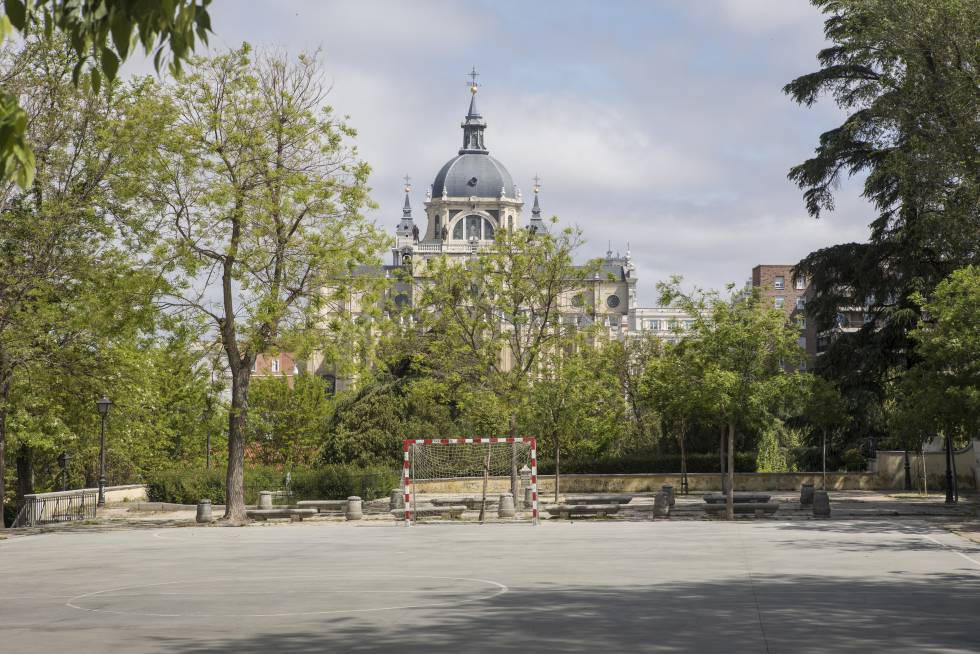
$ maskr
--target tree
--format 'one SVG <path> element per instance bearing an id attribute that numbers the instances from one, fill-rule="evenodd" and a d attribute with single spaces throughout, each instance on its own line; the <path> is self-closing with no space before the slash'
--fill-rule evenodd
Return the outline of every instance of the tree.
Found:
<path id="1" fill-rule="evenodd" d="M 697 290 L 688 294 L 681 290 L 679 277 L 659 285 L 662 304 L 680 306 L 694 320 L 684 338 L 692 349 L 691 358 L 701 379 L 703 406 L 720 418 L 727 427 L 727 517 L 734 520 L 734 452 L 736 427 L 765 425 L 770 422 L 783 397 L 799 384 L 798 366 L 803 359 L 803 352 L 797 342 L 798 330 L 787 322 L 782 312 L 768 305 L 757 289 L 724 300 L 716 293 Z"/>
<path id="2" fill-rule="evenodd" d="M 115 86 L 112 94 L 100 95 L 74 85 L 70 77 L 77 61 L 65 40 L 30 37 L 19 50 L 4 50 L 0 64 L 5 85 L 23 98 L 26 138 L 36 153 L 37 173 L 26 190 L 7 180 L 0 184 L 0 423 L 0 505 L 5 491 L 7 420 L 18 376 L 39 368 L 65 376 L 92 374 L 104 357 L 104 345 L 114 338 L 127 338 L 153 324 L 151 300 L 157 284 L 152 276 L 138 271 L 133 256 L 133 207 L 142 204 L 125 181 L 141 168 L 153 141 L 149 133 L 141 132 L 131 119 L 145 98 L 146 88 L 140 84 Z M 29 458 L 30 442 L 21 440 L 22 453 Z"/>
<path id="3" fill-rule="evenodd" d="M 677 342 L 658 342 L 653 356 L 649 357 L 643 381 L 643 393 L 650 405 L 654 407 L 669 433 L 676 439 L 681 454 L 681 486 L 684 493 L 688 491 L 686 449 L 686 439 L 691 426 L 703 415 L 712 411 L 706 389 L 701 377 L 702 368 L 697 345 L 689 339 Z"/>
<path id="4" fill-rule="evenodd" d="M 154 64 L 159 72 L 170 52 L 172 70 L 179 71 L 183 60 L 189 55 L 198 39 L 205 43 L 211 28 L 207 7 L 212 0 L 170 0 L 166 2 L 136 2 L 126 0 L 6 0 L 4 13 L 0 18 L 0 44 L 16 30 L 27 39 L 40 30 L 48 40 L 56 33 L 69 43 L 74 53 L 73 80 L 77 86 L 86 66 L 91 87 L 97 94 L 104 78 L 111 83 L 116 79 L 120 64 L 128 58 L 136 38 L 140 41 L 147 55 L 155 49 Z M 27 134 L 28 112 L 20 106 L 18 92 L 5 82 L 0 93 L 0 183 L 15 182 L 23 189 L 30 187 L 35 173 L 35 154 Z"/>
<path id="5" fill-rule="evenodd" d="M 955 442 L 980 431 L 980 267 L 970 266 L 956 271 L 938 285 L 928 300 L 920 294 L 913 298 L 922 308 L 925 318 L 911 334 L 917 345 L 919 360 L 896 384 L 890 420 L 893 431 L 908 445 L 916 446 L 941 434 L 945 438 L 947 451 L 951 452 Z M 946 474 L 952 483 L 951 469 Z"/>
<path id="6" fill-rule="evenodd" d="M 820 69 L 791 81 L 783 90 L 798 102 L 810 107 L 822 94 L 829 94 L 848 115 L 840 126 L 822 134 L 814 156 L 790 170 L 789 177 L 803 189 L 807 208 L 814 217 L 834 208 L 834 190 L 842 175 L 865 174 L 863 194 L 877 210 L 868 242 L 840 244 L 811 253 L 798 264 L 798 272 L 809 277 L 812 294 L 807 303 L 807 318 L 821 330 L 832 330 L 842 307 L 863 307 L 868 317 L 862 329 L 838 335 L 817 363 L 819 374 L 833 380 L 855 408 L 856 426 L 868 427 L 876 421 L 892 380 L 915 363 L 917 356 L 910 334 L 920 320 L 919 308 L 912 299 L 915 293 L 929 294 L 936 284 L 957 268 L 978 262 L 980 246 L 980 119 L 975 108 L 980 104 L 980 50 L 980 4 L 958 0 L 812 0 L 826 14 L 825 35 L 833 44 L 819 52 Z"/>
<path id="7" fill-rule="evenodd" d="M 848 414 L 846 402 L 836 387 L 830 382 L 820 377 L 815 376 L 810 379 L 804 413 L 804 418 L 811 428 L 821 436 L 822 457 L 823 489 L 826 490 L 826 450 L 828 438 L 838 433 L 848 425 L 851 419 Z"/>
<path id="8" fill-rule="evenodd" d="M 333 403 L 327 382 L 318 376 L 307 374 L 295 375 L 291 383 L 286 377 L 268 377 L 256 379 L 251 388 L 250 412 L 251 416 L 247 429 L 248 439 L 255 447 L 252 458 L 264 464 L 278 464 L 290 469 L 296 466 L 310 466 L 319 459 L 322 445 L 333 410 Z"/>
<path id="9" fill-rule="evenodd" d="M 357 266 L 374 261 L 385 240 L 359 213 L 368 203 L 366 183 L 369 170 L 348 143 L 355 132 L 323 105 L 325 92 L 317 56 L 301 55 L 294 61 L 273 52 L 253 61 L 248 44 L 210 59 L 191 59 L 187 73 L 171 86 L 159 89 L 162 101 L 154 114 L 146 116 L 147 123 L 166 136 L 151 181 L 161 215 L 156 258 L 175 291 L 166 306 L 173 310 L 194 312 L 209 319 L 224 350 L 231 379 L 231 409 L 229 414 L 226 519 L 237 524 L 246 520 L 243 490 L 243 463 L 251 370 L 259 353 L 295 344 L 291 337 L 316 324 L 327 302 L 346 293 L 346 281 Z"/>
<path id="10" fill-rule="evenodd" d="M 574 459 L 585 460 L 595 459 L 609 450 L 613 444 L 621 440 L 628 425 L 628 413 L 616 365 L 620 359 L 616 350 L 621 344 L 614 342 L 598 346 L 580 343 L 574 352 L 567 354 L 560 352 L 553 356 L 547 356 L 543 373 L 531 384 L 524 422 L 526 428 L 538 438 L 539 447 L 546 452 L 549 448 L 554 454 L 555 478 L 555 502 L 559 502 L 561 457 L 563 450 Z"/>
<path id="11" fill-rule="evenodd" d="M 463 263 L 442 258 L 430 259 L 426 264 L 427 283 L 422 287 L 420 316 L 423 330 L 441 335 L 433 350 L 442 370 L 456 369 L 462 382 L 472 389 L 485 389 L 496 395 L 507 409 L 510 436 L 518 436 L 518 422 L 532 381 L 545 367 L 544 355 L 563 351 L 574 335 L 576 327 L 562 321 L 562 309 L 571 309 L 573 296 L 596 268 L 594 263 L 581 267 L 573 264 L 572 256 L 580 244 L 580 233 L 569 228 L 554 235 L 523 230 L 501 230 L 496 231 L 496 242 L 491 246 L 476 252 Z M 511 476 L 512 492 L 517 493 L 516 461 Z"/>

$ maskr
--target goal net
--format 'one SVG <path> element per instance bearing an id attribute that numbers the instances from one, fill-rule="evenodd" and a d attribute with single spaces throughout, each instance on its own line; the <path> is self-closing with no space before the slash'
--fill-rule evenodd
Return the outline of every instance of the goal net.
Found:
<path id="1" fill-rule="evenodd" d="M 403 466 L 402 489 L 404 497 L 406 524 L 427 519 L 459 518 L 484 521 L 488 519 L 529 519 L 533 525 L 538 523 L 537 461 L 535 438 L 504 438 L 413 439 L 403 441 Z M 513 492 L 514 515 L 505 501 L 501 504 L 502 495 Z"/>

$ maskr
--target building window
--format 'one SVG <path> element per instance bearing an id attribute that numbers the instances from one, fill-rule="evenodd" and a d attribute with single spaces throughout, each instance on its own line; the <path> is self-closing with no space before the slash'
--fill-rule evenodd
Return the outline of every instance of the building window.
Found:
<path id="1" fill-rule="evenodd" d="M 454 240 L 463 240 L 464 236 L 464 220 L 462 219 L 457 221 L 453 229 L 453 234 L 452 236 Z"/>
<path id="2" fill-rule="evenodd" d="M 774 279 L 774 288 L 780 290 L 785 289 L 785 280 L 784 276 L 776 276 Z"/>
<path id="3" fill-rule="evenodd" d="M 798 290 L 804 290 L 806 287 L 806 281 L 805 277 L 801 275 L 796 277 L 795 282 L 795 288 Z"/>
<path id="4" fill-rule="evenodd" d="M 616 295 L 611 295 L 607 297 L 606 303 L 609 308 L 615 308 L 619 306 L 620 302 L 620 298 Z"/>
<path id="5" fill-rule="evenodd" d="M 685 320 L 684 323 L 684 328 L 688 330 L 690 330 L 694 325 L 694 321 L 692 320 Z"/>
<path id="6" fill-rule="evenodd" d="M 781 310 L 784 306 L 785 297 L 781 296 L 774 296 L 773 300 L 774 302 L 774 307 Z"/>
<path id="7" fill-rule="evenodd" d="M 295 376 L 299 374 L 298 366 L 294 364 L 293 369 L 293 375 Z"/>
<path id="8" fill-rule="evenodd" d="M 280 362 L 278 358 L 276 358 L 272 360 L 272 373 L 276 373 L 280 372 Z"/>
<path id="9" fill-rule="evenodd" d="M 484 240 L 494 240 L 494 228 L 492 224 L 488 220 L 484 219 L 483 224 L 484 232 L 483 236 Z"/>
<path id="10" fill-rule="evenodd" d="M 661 329 L 659 320 L 649 320 L 647 323 L 648 328 L 652 330 L 658 331 Z"/>
<path id="11" fill-rule="evenodd" d="M 481 238 L 481 218 L 477 216 L 468 216 L 466 219 L 467 226 L 466 227 L 466 238 L 469 240 L 474 238 L 479 239 Z"/>
<path id="12" fill-rule="evenodd" d="M 805 307 L 805 299 L 799 296 L 796 300 L 796 309 L 799 310 L 803 310 Z"/>

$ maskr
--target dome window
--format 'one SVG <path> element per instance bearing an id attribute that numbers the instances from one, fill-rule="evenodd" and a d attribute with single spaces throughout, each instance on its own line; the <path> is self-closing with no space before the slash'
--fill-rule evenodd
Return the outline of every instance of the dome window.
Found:
<path id="1" fill-rule="evenodd" d="M 606 303 L 609 308 L 615 308 L 619 306 L 620 302 L 620 298 L 616 295 L 611 295 L 606 298 Z"/>
<path id="2" fill-rule="evenodd" d="M 468 181 L 467 183 L 470 187 L 474 187 L 477 185 L 478 181 L 479 180 L 475 177 L 471 177 Z"/>

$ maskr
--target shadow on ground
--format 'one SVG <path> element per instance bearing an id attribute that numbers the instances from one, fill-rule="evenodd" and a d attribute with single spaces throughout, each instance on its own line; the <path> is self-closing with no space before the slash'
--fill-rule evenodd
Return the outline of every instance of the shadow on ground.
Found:
<path id="1" fill-rule="evenodd" d="M 247 628 L 263 632 L 251 637 L 217 637 L 203 641 L 176 634 L 157 638 L 154 644 L 165 651 L 258 653 L 341 652 L 680 652 L 795 652 L 971 652 L 980 644 L 980 627 L 975 606 L 980 593 L 980 577 L 975 570 L 953 566 L 951 573 L 886 581 L 872 579 L 813 576 L 744 578 L 712 583 L 632 585 L 625 578 L 620 585 L 601 587 L 553 586 L 503 594 L 490 602 L 440 610 L 409 610 L 326 616 L 290 622 L 284 618 L 250 622 Z M 219 626 L 233 630 L 233 623 Z"/>

